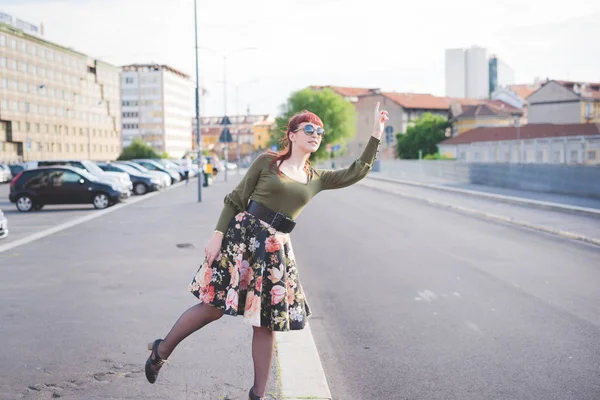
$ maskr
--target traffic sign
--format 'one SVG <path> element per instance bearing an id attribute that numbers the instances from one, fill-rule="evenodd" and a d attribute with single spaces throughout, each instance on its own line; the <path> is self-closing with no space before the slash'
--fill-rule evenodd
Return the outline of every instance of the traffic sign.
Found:
<path id="1" fill-rule="evenodd" d="M 341 149 L 341 145 L 339 144 L 335 144 L 337 145 L 333 145 L 332 150 L 332 151 L 336 152 L 334 151 L 340 151 Z"/>
<path id="2" fill-rule="evenodd" d="M 385 130 L 386 134 L 392 134 L 394 129 L 393 128 L 391 125 L 389 125 L 385 127 Z"/>
<path id="3" fill-rule="evenodd" d="M 231 125 L 231 121 L 230 121 L 229 117 L 225 116 L 224 117 L 221 122 L 220 125 Z"/>
<path id="4" fill-rule="evenodd" d="M 231 133 L 227 127 L 225 127 L 221 133 L 219 140 L 220 143 L 229 143 L 233 141 Z"/>

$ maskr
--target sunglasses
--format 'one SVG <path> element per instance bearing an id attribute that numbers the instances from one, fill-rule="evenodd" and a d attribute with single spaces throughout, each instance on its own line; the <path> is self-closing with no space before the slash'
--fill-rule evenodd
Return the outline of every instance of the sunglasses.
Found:
<path id="1" fill-rule="evenodd" d="M 312 125 L 307 125 L 305 126 L 304 126 L 303 130 L 306 134 L 311 136 L 314 135 L 315 131 L 318 136 L 322 136 L 326 134 L 325 133 L 324 129 L 320 127 L 316 128 Z M 301 129 L 297 129 L 297 130 L 293 132 L 296 132 Z"/>

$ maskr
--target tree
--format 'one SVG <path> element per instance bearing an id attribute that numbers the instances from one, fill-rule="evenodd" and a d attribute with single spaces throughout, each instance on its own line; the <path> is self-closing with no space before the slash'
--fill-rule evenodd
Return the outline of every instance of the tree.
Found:
<path id="1" fill-rule="evenodd" d="M 294 93 L 288 98 L 284 114 L 276 119 L 276 129 L 271 136 L 269 146 L 278 145 L 281 150 L 280 142 L 286 136 L 286 132 L 288 120 L 296 113 L 305 110 L 312 112 L 319 116 L 323 122 L 326 133 L 317 152 L 310 157 L 313 159 L 324 159 L 329 157 L 325 147 L 328 143 L 335 144 L 343 144 L 353 137 L 355 134 L 356 113 L 353 105 L 342 97 L 328 88 L 321 90 L 315 90 L 307 88 Z"/>
<path id="2" fill-rule="evenodd" d="M 151 158 L 149 159 L 159 158 L 159 155 L 148 145 L 144 141 L 139 138 L 135 138 L 132 142 L 128 147 L 124 148 L 122 152 L 118 158 L 118 160 L 128 160 L 140 158 Z"/>
<path id="3" fill-rule="evenodd" d="M 418 159 L 420 149 L 423 156 L 437 153 L 437 144 L 445 139 L 445 129 L 449 126 L 449 122 L 441 116 L 429 113 L 425 113 L 415 120 L 413 126 L 408 127 L 406 134 L 397 134 L 397 154 L 399 158 L 408 159 Z"/>

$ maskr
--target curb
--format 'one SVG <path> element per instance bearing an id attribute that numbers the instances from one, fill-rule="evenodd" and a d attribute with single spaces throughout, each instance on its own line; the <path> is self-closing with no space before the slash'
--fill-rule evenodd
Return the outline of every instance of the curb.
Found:
<path id="1" fill-rule="evenodd" d="M 331 394 L 309 324 L 308 322 L 303 330 L 280 333 L 276 334 L 277 352 L 277 358 L 279 367 L 282 397 L 286 400 L 332 400 Z"/>
<path id="2" fill-rule="evenodd" d="M 472 190 L 446 187 L 441 185 L 424 183 L 414 181 L 375 176 L 371 174 L 367 177 L 371 179 L 384 181 L 393 183 L 409 185 L 457 193 L 486 198 L 507 203 L 517 204 L 537 208 L 557 210 L 568 213 L 585 215 L 600 218 L 600 209 L 596 209 L 587 207 L 573 206 L 550 202 L 516 197 L 482 192 Z"/>
<path id="3" fill-rule="evenodd" d="M 571 239 L 594 245 L 600 246 L 600 239 L 587 236 L 559 229 L 556 229 L 530 223 L 512 218 L 481 211 L 475 209 L 437 201 L 423 197 L 392 192 L 384 189 L 378 188 L 361 183 L 362 185 L 374 190 L 414 200 L 416 200 L 440 207 L 455 210 L 467 214 L 485 218 L 522 227 Z"/>

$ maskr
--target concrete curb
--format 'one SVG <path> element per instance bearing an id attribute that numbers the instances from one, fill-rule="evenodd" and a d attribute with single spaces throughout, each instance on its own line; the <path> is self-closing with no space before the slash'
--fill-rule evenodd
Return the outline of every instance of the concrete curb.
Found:
<path id="1" fill-rule="evenodd" d="M 556 210 L 569 213 L 586 215 L 600 218 L 600 209 L 595 209 L 586 207 L 574 206 L 563 204 L 543 201 L 496 194 L 488 193 L 465 189 L 453 188 L 439 185 L 406 180 L 375 176 L 371 173 L 368 177 L 371 179 L 378 180 L 400 184 L 403 184 L 445 191 L 463 194 L 480 197 L 503 202 L 538 208 Z"/>
<path id="2" fill-rule="evenodd" d="M 276 334 L 277 348 L 277 354 L 280 370 L 280 377 L 283 399 L 288 400 L 332 400 L 331 395 L 309 324 L 307 324 L 303 330 L 280 333 Z"/>
<path id="3" fill-rule="evenodd" d="M 439 207 L 455 210 L 463 213 L 485 218 L 522 227 L 571 239 L 595 245 L 600 246 L 600 239 L 558 229 L 543 226 L 512 218 L 481 211 L 475 209 L 437 201 L 428 198 L 417 196 L 393 192 L 383 189 L 374 187 L 364 183 L 360 184 L 371 189 L 398 196 L 427 203 Z"/>

